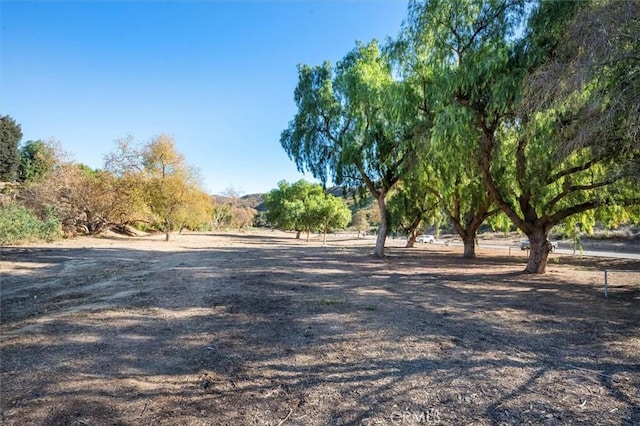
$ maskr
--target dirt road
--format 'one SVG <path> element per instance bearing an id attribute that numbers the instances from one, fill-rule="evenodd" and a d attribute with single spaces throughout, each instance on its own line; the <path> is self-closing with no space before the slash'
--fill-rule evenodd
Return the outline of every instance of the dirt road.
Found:
<path id="1" fill-rule="evenodd" d="M 159 236 L 136 238 L 85 238 L 50 244 L 3 248 L 1 282 L 0 423 L 7 425 L 229 425 L 544 424 L 640 425 L 640 294 L 638 286 L 616 287 L 607 301 L 601 294 L 603 267 L 640 270 L 640 262 L 610 259 L 578 261 L 552 254 L 548 275 L 523 275 L 524 256 L 507 256 L 481 247 L 477 261 L 465 262 L 460 257 L 462 248 L 426 245 L 411 249 L 402 249 L 403 241 L 390 241 L 385 260 L 372 258 L 372 240 L 334 236 L 324 248 L 317 239 L 308 244 L 282 232 L 254 234 L 180 234 L 167 243 Z"/>

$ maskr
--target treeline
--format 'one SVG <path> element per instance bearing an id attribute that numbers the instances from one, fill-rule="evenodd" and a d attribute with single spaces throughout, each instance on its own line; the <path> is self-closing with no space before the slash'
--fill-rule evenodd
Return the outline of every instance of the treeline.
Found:
<path id="1" fill-rule="evenodd" d="M 0 242 L 9 243 L 38 238 L 51 239 L 63 235 L 96 234 L 108 228 L 131 232 L 132 227 L 144 231 L 162 231 L 168 240 L 171 233 L 184 230 L 206 230 L 232 228 L 240 229 L 252 225 L 255 209 L 241 204 L 239 196 L 227 197 L 223 200 L 216 200 L 204 191 L 199 174 L 176 149 L 174 139 L 165 135 L 158 136 L 144 144 L 137 144 L 130 138 L 118 141 L 114 150 L 105 157 L 104 168 L 97 170 L 69 160 L 55 142 L 29 141 L 19 145 L 21 135 L 20 126 L 8 116 L 1 117 L 3 168 L 0 179 L 5 182 L 0 191 Z"/>
<path id="2" fill-rule="evenodd" d="M 517 228 L 529 238 L 531 250 L 526 272 L 544 273 L 551 246 L 548 235 L 554 227 L 564 228 L 564 233 L 591 232 L 596 224 L 611 227 L 640 220 L 640 3 L 633 1 L 411 0 L 407 17 L 397 39 L 359 43 L 336 64 L 299 65 L 299 81 L 294 93 L 297 113 L 281 136 L 281 144 L 300 170 L 375 199 L 380 219 L 375 255 L 383 256 L 386 236 L 393 227 L 402 227 L 412 236 L 427 223 L 450 222 L 465 244 L 464 257 L 474 257 L 477 230 L 486 223 L 497 229 Z"/>
<path id="3" fill-rule="evenodd" d="M 58 143 L 38 140 L 19 143 L 22 136 L 20 126 L 10 116 L 1 117 L 3 166 L 0 189 L 0 243 L 13 243 L 37 239 L 51 240 L 64 235 L 97 234 L 109 228 L 132 236 L 138 231 L 164 232 L 168 241 L 172 232 L 187 230 L 205 231 L 234 229 L 241 230 L 250 226 L 273 227 L 307 233 L 318 232 L 323 234 L 344 228 L 351 223 L 352 212 L 343 198 L 334 196 L 320 185 L 301 180 L 292 184 L 282 181 L 270 194 L 242 197 L 231 188 L 221 195 L 208 195 L 203 188 L 198 171 L 188 164 L 170 136 L 160 135 L 144 143 L 137 143 L 130 137 L 117 141 L 113 150 L 106 155 L 102 169 L 94 169 L 70 160 Z M 355 216 L 354 227 L 359 232 L 369 231 L 378 224 L 375 216 L 364 214 L 366 209 Z M 257 203 L 261 203 L 262 211 L 257 211 Z"/>

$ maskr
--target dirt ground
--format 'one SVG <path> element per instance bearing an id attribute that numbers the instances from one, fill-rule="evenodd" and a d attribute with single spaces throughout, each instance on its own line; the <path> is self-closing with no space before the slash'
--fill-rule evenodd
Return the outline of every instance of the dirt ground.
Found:
<path id="1" fill-rule="evenodd" d="M 309 243 L 293 239 L 293 234 L 265 232 L 248 234 L 179 234 L 166 243 L 162 236 L 82 238 L 55 243 L 3 248 L 1 270 L 0 423 L 7 425 L 412 425 L 416 424 L 535 425 L 640 425 L 640 287 L 617 280 L 608 300 L 602 294 L 603 268 L 640 270 L 640 261 L 583 259 L 553 254 L 545 276 L 524 275 L 525 254 L 479 248 L 477 261 L 462 261 L 462 246 L 427 245 L 405 250 L 402 240 L 390 240 L 384 261 L 371 256 L 374 240 L 334 235 L 324 248 L 317 237 Z M 626 275 L 638 283 L 639 273 Z"/>

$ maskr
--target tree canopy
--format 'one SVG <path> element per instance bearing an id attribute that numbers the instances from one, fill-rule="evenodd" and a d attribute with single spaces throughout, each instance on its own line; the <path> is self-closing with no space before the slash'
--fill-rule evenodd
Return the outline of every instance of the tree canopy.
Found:
<path id="1" fill-rule="evenodd" d="M 22 133 L 21 126 L 16 123 L 14 119 L 7 115 L 0 117 L 0 181 L 6 181 L 13 182 L 16 178 L 19 160 L 18 153 L 18 145 L 22 137 Z"/>
<path id="2" fill-rule="evenodd" d="M 281 138 L 281 144 L 300 170 L 307 170 L 325 183 L 330 177 L 339 186 L 366 188 L 378 202 L 381 222 L 375 253 L 381 257 L 389 221 L 386 198 L 399 181 L 401 190 L 393 208 L 396 215 L 418 207 L 426 192 L 434 196 L 465 243 L 465 256 L 474 257 L 473 242 L 480 225 L 501 211 L 492 224 L 506 226 L 505 218 L 529 237 L 532 246 L 526 272 L 543 273 L 551 246 L 548 235 L 553 227 L 580 223 L 589 230 L 596 221 L 606 226 L 638 219 L 640 166 L 638 145 L 640 92 L 639 5 L 629 1 L 544 2 L 529 3 L 523 0 L 423 0 L 410 2 L 408 18 L 398 38 L 381 49 L 377 42 L 359 44 L 336 65 L 299 66 L 299 81 L 294 95 L 298 111 Z"/>
<path id="3" fill-rule="evenodd" d="M 389 225 L 386 201 L 388 192 L 400 178 L 404 169 L 411 160 L 412 141 L 416 136 L 415 122 L 405 120 L 406 109 L 414 109 L 406 84 L 394 80 L 391 60 L 380 48 L 377 41 L 366 44 L 359 44 L 334 67 L 328 62 L 318 66 L 302 65 L 298 67 L 299 79 L 294 96 L 298 111 L 286 130 L 281 135 L 281 144 L 300 170 L 308 170 L 325 184 L 330 177 L 335 184 L 368 192 L 377 200 L 381 218 L 375 252 L 377 256 L 384 256 L 384 247 Z"/>
<path id="4" fill-rule="evenodd" d="M 343 199 L 335 197 L 326 193 L 320 184 L 312 184 L 304 180 L 300 180 L 292 184 L 282 181 L 278 183 L 278 188 L 271 191 L 266 195 L 267 219 L 272 225 L 285 230 L 295 230 L 299 239 L 301 232 L 306 232 L 308 241 L 310 232 L 315 231 L 322 232 L 326 242 L 326 233 L 334 229 L 344 229 L 351 220 L 351 212 Z"/>

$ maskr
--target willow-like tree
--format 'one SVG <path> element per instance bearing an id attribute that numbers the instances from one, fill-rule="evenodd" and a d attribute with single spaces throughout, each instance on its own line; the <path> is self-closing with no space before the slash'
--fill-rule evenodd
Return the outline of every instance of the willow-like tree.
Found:
<path id="1" fill-rule="evenodd" d="M 439 199 L 435 197 L 429 186 L 424 180 L 428 176 L 421 172 L 420 168 L 416 168 L 409 174 L 404 176 L 403 178 L 397 185 L 389 199 L 389 208 L 391 220 L 391 227 L 394 232 L 400 232 L 408 236 L 406 247 L 414 247 L 419 232 L 427 225 L 434 225 L 442 222 L 442 210 Z"/>
<path id="2" fill-rule="evenodd" d="M 389 221 L 387 209 L 387 196 L 390 190 L 399 179 L 412 158 L 412 143 L 416 138 L 414 121 L 405 119 L 411 114 L 416 115 L 411 96 L 404 83 L 394 79 L 391 62 L 375 41 L 368 44 L 359 44 L 340 61 L 334 69 L 328 62 L 318 66 L 299 65 L 299 81 L 295 91 L 295 101 L 298 111 L 286 130 L 281 134 L 281 143 L 290 158 L 294 160 L 299 170 L 310 172 L 324 183 L 331 179 L 336 185 L 367 190 L 376 200 L 381 218 L 374 254 L 379 257 L 384 256 L 384 247 L 389 228 Z"/>
<path id="3" fill-rule="evenodd" d="M 413 87 L 419 101 L 418 107 L 424 118 L 424 137 L 416 153 L 420 163 L 413 175 L 437 200 L 464 244 L 464 258 L 476 257 L 476 236 L 481 225 L 499 210 L 493 202 L 484 182 L 481 166 L 480 148 L 485 136 L 477 121 L 477 114 L 461 103 L 462 88 L 468 85 L 465 66 L 470 62 L 479 73 L 483 66 L 496 67 L 490 59 L 481 64 L 475 63 L 481 59 L 472 54 L 479 37 L 490 37 L 501 41 L 509 22 L 507 9 L 512 8 L 517 11 L 518 2 L 502 2 L 456 1 L 450 2 L 431 1 L 410 3 L 410 17 L 393 49 L 402 66 L 404 80 Z M 499 103 L 513 100 L 507 96 L 501 101 L 486 85 L 491 81 L 482 83 L 486 86 L 471 88 L 483 99 L 482 114 L 491 115 L 499 122 L 502 118 L 504 106 Z M 479 19 L 479 25 L 467 27 L 470 17 Z"/>
<path id="4" fill-rule="evenodd" d="M 494 152 L 501 150 L 516 159 L 512 188 L 507 188 L 495 179 L 495 173 L 487 173 L 487 183 L 492 194 L 512 222 L 527 234 L 531 242 L 531 250 L 526 272 L 544 273 L 549 250 L 548 235 L 553 227 L 564 222 L 581 223 L 587 230 L 597 221 L 606 225 L 623 223 L 637 217 L 640 198 L 637 176 L 640 153 L 638 142 L 638 105 L 640 84 L 640 43 L 637 36 L 640 26 L 640 7 L 632 2 L 597 2 L 565 3 L 543 2 L 533 13 L 523 48 L 525 64 L 535 70 L 528 78 L 517 121 L 503 131 L 504 139 L 497 144 L 487 144 L 483 154 L 484 161 L 490 163 Z"/>
<path id="5" fill-rule="evenodd" d="M 620 150 L 600 149 L 597 143 L 580 144 L 572 143 L 586 111 L 605 115 L 613 97 L 603 95 L 605 86 L 621 77 L 611 70 L 617 68 L 601 63 L 590 71 L 575 87 L 544 107 L 516 108 L 519 104 L 526 105 L 531 92 L 522 91 L 526 77 L 537 70 L 544 72 L 545 65 L 562 51 L 571 58 L 591 49 L 588 45 L 569 38 L 570 27 L 584 23 L 585 15 L 575 15 L 581 9 L 595 20 L 603 11 L 597 2 L 541 2 L 533 8 L 523 37 L 518 41 L 514 36 L 524 11 L 521 2 L 503 0 L 459 1 L 430 1 L 415 8 L 414 20 L 424 31 L 423 39 L 442 60 L 448 75 L 447 84 L 441 84 L 443 102 L 455 103 L 468 111 L 482 137 L 478 141 L 480 166 L 485 184 L 494 201 L 513 223 L 529 237 L 532 246 L 526 272 L 543 274 L 551 247 L 548 237 L 552 227 L 577 215 L 588 217 L 591 210 L 597 210 L 599 217 L 617 221 L 629 217 L 627 206 L 637 204 L 637 186 L 630 183 L 629 164 L 637 164 L 637 149 Z M 609 44 L 633 51 L 635 44 L 614 35 L 611 27 L 601 29 Z M 607 134 L 608 139 L 624 139 L 625 120 L 613 120 Z M 637 26 L 637 13 L 631 20 L 617 23 L 630 30 Z M 572 74 L 570 67 L 566 67 L 564 74 Z M 562 49 L 567 44 L 573 45 L 573 49 Z M 561 80 L 558 87 L 565 85 Z"/>

